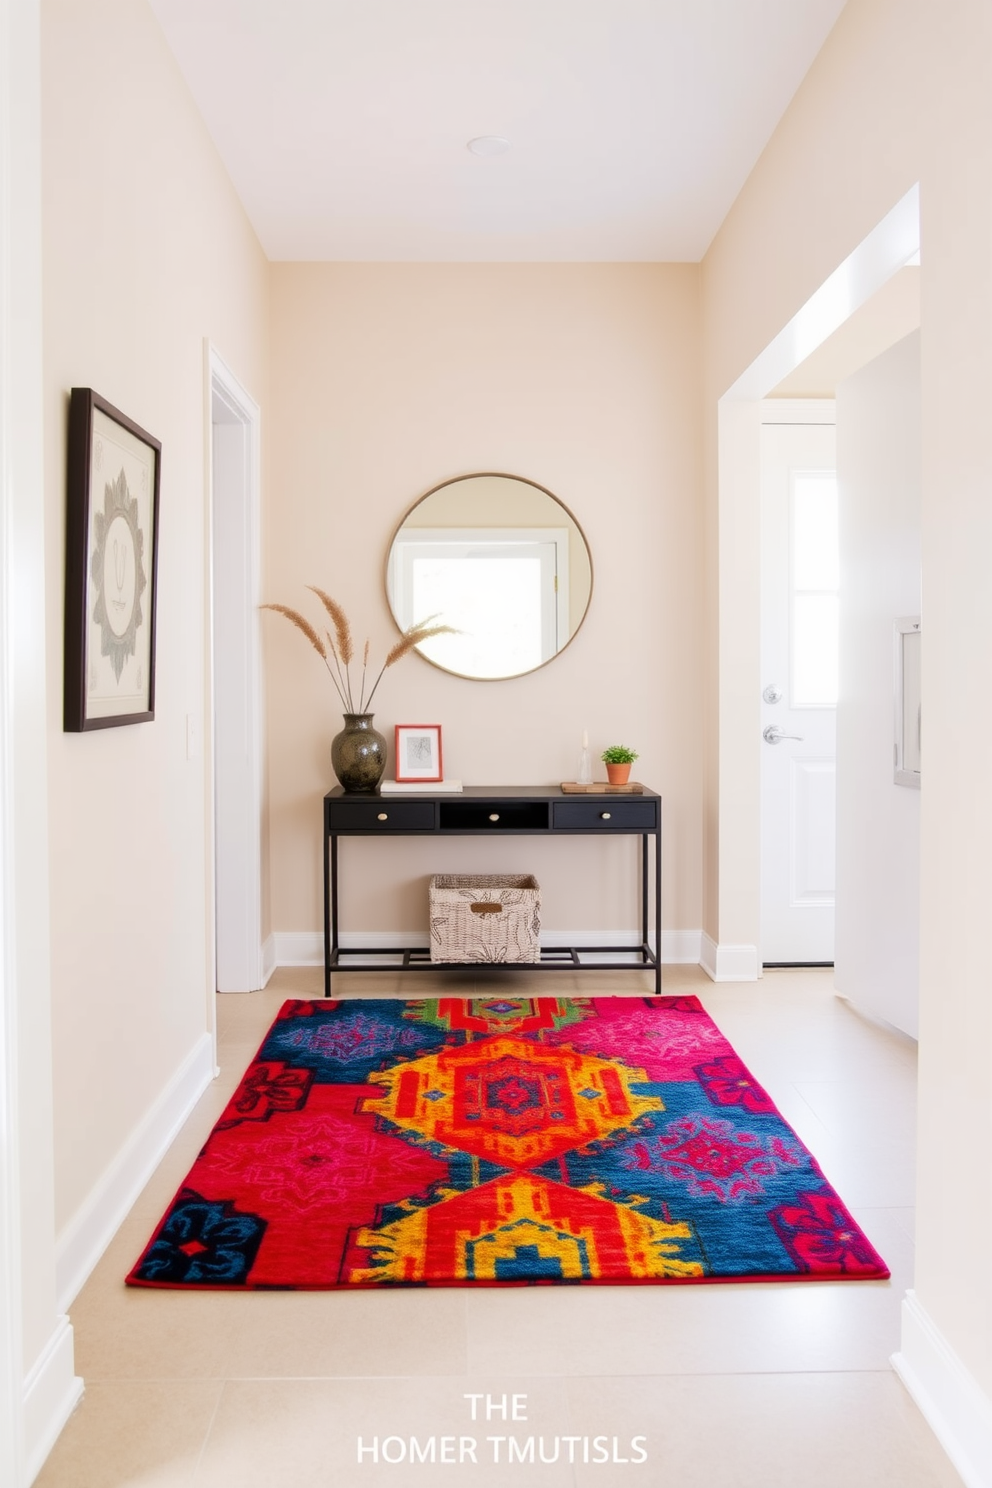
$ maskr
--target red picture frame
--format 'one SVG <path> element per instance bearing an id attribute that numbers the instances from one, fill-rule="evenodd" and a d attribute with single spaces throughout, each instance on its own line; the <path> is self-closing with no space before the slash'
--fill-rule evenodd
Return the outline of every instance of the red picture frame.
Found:
<path id="1" fill-rule="evenodd" d="M 442 736 L 441 725 L 397 725 L 395 727 L 395 778 L 398 783 L 439 782 L 443 781 Z"/>

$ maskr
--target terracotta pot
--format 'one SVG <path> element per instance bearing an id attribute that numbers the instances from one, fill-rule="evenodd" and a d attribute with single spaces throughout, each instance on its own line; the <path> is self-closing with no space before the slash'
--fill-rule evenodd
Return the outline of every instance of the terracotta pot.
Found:
<path id="1" fill-rule="evenodd" d="M 607 763 L 606 766 L 609 783 L 615 785 L 622 785 L 628 782 L 631 769 L 631 763 Z"/>

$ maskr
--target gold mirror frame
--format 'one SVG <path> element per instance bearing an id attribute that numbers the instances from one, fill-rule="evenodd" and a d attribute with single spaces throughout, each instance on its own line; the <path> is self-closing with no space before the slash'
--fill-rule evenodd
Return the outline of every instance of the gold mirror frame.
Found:
<path id="1" fill-rule="evenodd" d="M 567 638 L 548 656 L 534 665 L 519 671 L 496 675 L 480 674 L 458 670 L 427 654 L 418 646 L 417 653 L 432 666 L 451 675 L 474 681 L 503 681 L 529 675 L 548 665 L 562 655 L 579 631 L 588 614 L 594 586 L 593 560 L 589 543 L 583 528 L 569 507 L 549 489 L 528 478 L 499 471 L 476 471 L 440 482 L 422 494 L 407 508 L 393 532 L 386 554 L 384 569 L 384 587 L 390 612 L 400 631 L 406 628 L 394 602 L 391 579 L 394 551 L 401 534 L 408 525 L 413 514 L 438 493 L 471 481 L 511 481 L 540 493 L 541 497 L 553 503 L 567 523 L 569 532 L 580 544 L 588 570 L 588 581 L 581 612 L 569 618 Z"/>

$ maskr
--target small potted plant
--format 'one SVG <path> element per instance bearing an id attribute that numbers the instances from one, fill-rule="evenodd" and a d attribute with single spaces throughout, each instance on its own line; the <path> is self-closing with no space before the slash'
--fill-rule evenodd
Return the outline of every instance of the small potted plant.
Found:
<path id="1" fill-rule="evenodd" d="M 638 757 L 638 753 L 622 745 L 609 746 L 600 757 L 606 764 L 609 783 L 615 785 L 622 785 L 628 782 L 631 765 Z"/>

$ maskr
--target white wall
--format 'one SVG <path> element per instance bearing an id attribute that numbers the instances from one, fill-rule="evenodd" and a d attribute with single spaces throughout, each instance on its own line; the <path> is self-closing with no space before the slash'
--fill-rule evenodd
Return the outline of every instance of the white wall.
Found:
<path id="1" fill-rule="evenodd" d="M 837 387 L 837 459 L 840 505 L 841 613 L 840 694 L 837 713 L 837 896 L 835 957 L 837 989 L 859 1008 L 915 1037 L 918 1031 L 919 967 L 919 790 L 894 783 L 893 624 L 896 617 L 920 614 L 921 387 L 920 382 L 920 336 L 916 331 Z"/>
<path id="2" fill-rule="evenodd" d="M 721 682 L 718 642 L 721 542 L 715 423 L 718 401 L 887 212 L 919 181 L 922 219 L 921 306 L 922 347 L 924 676 L 927 693 L 926 786 L 921 795 L 920 1094 L 916 1296 L 908 1305 L 900 1367 L 931 1422 L 972 1483 L 992 1484 L 992 1276 L 987 1263 L 992 1220 L 992 1172 L 987 1153 L 992 1103 L 992 1002 L 988 989 L 988 907 L 992 900 L 992 774 L 975 766 L 976 750 L 992 731 L 992 611 L 987 559 L 992 551 L 992 449 L 986 427 L 992 387 L 992 11 L 985 0 L 953 0 L 909 6 L 903 0 L 850 0 L 703 261 L 703 299 L 706 352 L 710 720 L 706 801 L 708 861 L 705 929 L 721 938 L 720 876 L 747 856 L 745 839 L 721 840 L 721 757 L 737 747 L 732 718 L 715 713 Z"/>
<path id="3" fill-rule="evenodd" d="M 734 400 L 765 397 L 818 341 L 804 325 L 800 355 L 781 366 L 773 359 L 771 374 L 731 400 L 725 396 L 920 178 L 921 60 L 917 7 L 902 0 L 849 0 L 703 259 L 704 392 L 707 543 L 708 719 L 705 791 L 704 928 L 716 943 L 756 944 L 758 933 L 758 789 L 759 767 L 758 608 L 756 523 L 759 414 Z M 852 283 L 838 283 L 821 307 L 826 334 L 836 327 Z M 753 475 L 742 470 L 741 450 L 753 461 Z"/>
<path id="4" fill-rule="evenodd" d="M 80 1394 L 81 1381 L 74 1377 L 72 1330 L 57 1308 L 54 1232 L 46 750 L 44 529 L 41 358 L 42 284 L 41 278 L 39 5 L 36 0 L 0 0 L 0 367 L 0 1483 L 18 1488 L 33 1477 Z"/>
<path id="5" fill-rule="evenodd" d="M 209 339 L 244 386 L 264 405 L 267 374 L 268 266 L 151 10 L 143 0 L 42 0 L 42 78 L 46 590 L 56 1212 L 63 1296 L 76 1288 L 189 1103 L 213 1074 L 212 839 L 207 702 L 207 404 L 203 341 Z M 67 404 L 72 385 L 91 386 L 162 441 L 158 560 L 156 716 L 153 722 L 74 735 L 62 732 L 64 522 Z M 187 717 L 199 746 L 187 749 Z"/>
<path id="6" fill-rule="evenodd" d="M 923 604 L 922 668 L 926 695 L 926 779 L 921 794 L 921 942 L 917 1277 L 917 1300 L 983 1390 L 985 1483 L 992 1483 L 992 1276 L 988 1263 L 992 1218 L 992 1171 L 987 1144 L 992 1122 L 992 997 L 989 992 L 989 907 L 992 902 L 992 777 L 982 749 L 992 732 L 992 584 L 988 581 L 992 536 L 992 448 L 987 413 L 992 402 L 992 8 L 983 0 L 924 5 L 924 134 L 921 178 L 922 254 L 923 501 L 922 506 Z M 935 1364 L 930 1396 L 935 1399 L 944 1373 Z M 962 1392 L 948 1390 L 940 1397 L 952 1411 Z M 948 1256 L 947 1223 L 953 1215 L 953 1259 Z"/>

